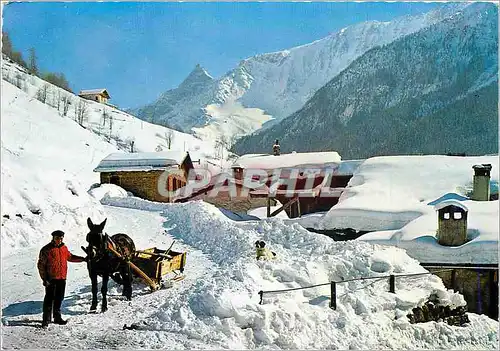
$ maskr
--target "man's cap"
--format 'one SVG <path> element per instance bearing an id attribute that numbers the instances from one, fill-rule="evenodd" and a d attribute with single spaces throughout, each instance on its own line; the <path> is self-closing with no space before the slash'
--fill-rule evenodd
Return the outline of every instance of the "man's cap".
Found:
<path id="1" fill-rule="evenodd" d="M 57 231 L 54 231 L 50 234 L 54 237 L 64 237 L 65 232 L 64 234 L 64 232 L 60 230 L 55 230 Z"/>

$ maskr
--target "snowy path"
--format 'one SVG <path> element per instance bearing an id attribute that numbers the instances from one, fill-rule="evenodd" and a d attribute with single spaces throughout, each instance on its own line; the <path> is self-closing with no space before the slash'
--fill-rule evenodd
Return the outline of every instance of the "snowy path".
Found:
<path id="1" fill-rule="evenodd" d="M 42 288 L 34 267 L 38 248 L 21 254 L 4 258 L 3 277 L 3 348 L 67 348 L 90 349 L 142 348 L 193 349 L 430 349 L 494 349 L 498 342 L 498 322 L 470 313 L 471 324 L 463 327 L 452 327 L 440 321 L 413 325 L 404 317 L 412 307 L 428 298 L 431 293 L 437 293 L 444 302 L 461 303 L 461 297 L 446 290 L 439 278 L 431 276 L 397 280 L 397 294 L 388 294 L 386 281 L 375 284 L 353 282 L 340 286 L 337 311 L 328 308 L 329 290 L 320 288 L 267 296 L 263 305 L 258 304 L 258 291 L 308 286 L 333 280 L 390 273 L 423 272 L 424 268 L 398 248 L 383 248 L 359 242 L 334 242 L 325 236 L 310 233 L 298 225 L 287 225 L 278 219 L 249 222 L 236 222 L 227 218 L 215 207 L 202 202 L 175 205 L 154 203 L 134 198 L 115 198 L 115 207 L 105 206 L 108 219 L 107 233 L 124 232 L 130 234 L 138 248 L 168 247 L 175 238 L 174 250 L 188 252 L 185 280 L 175 283 L 172 288 L 151 293 L 145 286 L 135 285 L 132 302 L 123 300 L 118 289 L 110 283 L 109 310 L 103 314 L 87 314 L 91 300 L 89 279 L 84 265 L 71 265 L 63 314 L 72 318 L 67 326 L 51 325 L 47 331 L 34 327 L 40 325 Z M 252 245 L 259 238 L 265 240 L 279 255 L 274 262 L 256 262 Z M 83 243 L 82 232 L 73 238 L 67 234 L 68 246 L 75 251 Z M 123 326 L 133 324 L 137 326 L 137 330 L 123 330 Z M 105 218 L 96 218 L 95 223 Z"/>
<path id="2" fill-rule="evenodd" d="M 175 283 L 172 288 L 150 293 L 148 288 L 139 284 L 134 285 L 133 301 L 129 302 L 123 300 L 114 282 L 109 282 L 109 310 L 103 314 L 87 314 L 91 298 L 89 278 L 84 264 L 76 264 L 70 265 L 65 301 L 63 305 L 63 315 L 70 318 L 70 323 L 64 327 L 51 324 L 47 331 L 38 329 L 41 319 L 41 308 L 43 297 L 43 289 L 36 270 L 36 259 L 39 248 L 28 250 L 19 255 L 3 258 L 3 290 L 2 301 L 3 323 L 10 326 L 2 328 L 4 348 L 30 348 L 34 345 L 45 348 L 99 348 L 122 347 L 153 347 L 144 343 L 144 335 L 135 339 L 136 332 L 123 330 L 124 324 L 141 324 L 160 307 L 167 308 L 170 304 L 174 305 L 181 296 L 200 280 L 206 280 L 214 271 L 206 268 L 213 267 L 213 263 L 201 252 L 177 242 L 172 249 L 179 251 L 188 251 L 185 280 Z M 155 246 L 162 248 L 170 246 L 173 237 L 165 233 L 162 224 L 165 219 L 157 212 L 152 212 L 120 208 L 106 207 L 108 218 L 107 233 L 123 232 L 128 233 L 134 240 L 138 249 Z M 183 348 L 196 347 L 193 343 L 186 340 L 181 336 L 162 333 L 161 338 L 156 338 L 158 343 L 157 347 L 179 347 Z M 67 244 L 74 253 L 78 253 L 79 246 L 73 241 Z M 85 244 L 80 238 L 78 244 Z"/>

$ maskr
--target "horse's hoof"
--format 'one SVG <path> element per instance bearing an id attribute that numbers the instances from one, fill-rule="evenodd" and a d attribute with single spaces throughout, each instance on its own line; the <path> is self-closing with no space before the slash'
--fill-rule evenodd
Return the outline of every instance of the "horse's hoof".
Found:
<path id="1" fill-rule="evenodd" d="M 101 310 L 102 313 L 106 312 L 108 310 L 107 307 L 102 307 Z"/>

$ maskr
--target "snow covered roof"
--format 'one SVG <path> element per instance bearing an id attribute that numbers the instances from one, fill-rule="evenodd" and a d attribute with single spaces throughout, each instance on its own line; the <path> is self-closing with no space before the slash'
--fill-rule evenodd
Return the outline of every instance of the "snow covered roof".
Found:
<path id="1" fill-rule="evenodd" d="M 435 210 L 437 211 L 446 207 L 451 206 L 449 205 L 458 207 L 467 212 L 468 211 L 468 207 L 464 204 L 457 200 L 453 199 L 447 199 L 435 205 Z"/>
<path id="2" fill-rule="evenodd" d="M 104 172 L 127 171 L 138 171 L 163 170 L 173 166 L 181 165 L 188 154 L 187 152 L 179 151 L 167 151 L 163 152 L 153 152 L 131 153 L 113 153 L 104 158 L 94 170 L 94 172 Z"/>
<path id="3" fill-rule="evenodd" d="M 499 161 L 498 156 L 451 157 L 442 155 L 429 155 L 425 156 L 386 156 L 367 159 L 359 166 L 339 200 L 315 225 L 317 229 L 349 228 L 371 231 L 355 240 L 404 248 L 410 256 L 424 263 L 477 264 L 498 264 L 499 214 L 498 201 L 472 201 L 464 196 L 473 186 L 473 165 L 487 163 L 491 163 L 494 169 L 498 169 Z M 468 214 L 467 226 L 469 241 L 459 247 L 447 247 L 439 244 L 436 235 L 438 227 L 437 210 L 451 204 L 466 210 Z M 491 175 L 491 183 L 498 183 L 498 173 L 494 171 Z"/>
<path id="4" fill-rule="evenodd" d="M 456 193 L 448 193 L 444 195 L 435 200 L 428 203 L 428 205 L 433 206 L 434 206 L 444 201 L 453 199 L 457 201 L 462 201 L 469 200 L 469 198 L 458 194 Z"/>
<path id="5" fill-rule="evenodd" d="M 318 152 L 298 153 L 282 154 L 278 156 L 270 155 L 246 155 L 242 156 L 235 161 L 231 167 L 233 168 L 256 169 L 275 169 L 295 167 L 320 166 L 325 166 L 328 164 L 337 164 L 341 162 L 341 157 L 337 152 L 331 151 L 333 152 Z"/>
<path id="6" fill-rule="evenodd" d="M 81 90 L 78 95 L 80 96 L 87 95 L 103 94 L 108 98 L 110 98 L 109 94 L 106 89 L 93 89 L 89 90 Z"/>
<path id="7" fill-rule="evenodd" d="M 355 171 L 365 160 L 343 160 L 339 165 L 336 171 L 335 170 L 335 175 L 353 175 Z"/>

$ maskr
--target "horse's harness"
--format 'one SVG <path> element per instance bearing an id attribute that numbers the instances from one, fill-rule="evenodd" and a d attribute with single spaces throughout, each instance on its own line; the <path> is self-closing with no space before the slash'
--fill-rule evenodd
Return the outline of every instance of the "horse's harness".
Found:
<path id="1" fill-rule="evenodd" d="M 114 242 L 112 238 L 108 234 L 98 233 L 93 235 L 99 235 L 99 246 L 94 245 L 88 240 L 89 244 L 86 251 L 89 256 L 91 261 L 98 261 L 104 258 L 111 257 L 115 257 L 111 252 L 110 248 L 120 253 L 125 260 L 128 259 L 127 255 L 122 254 L 122 248 Z"/>

